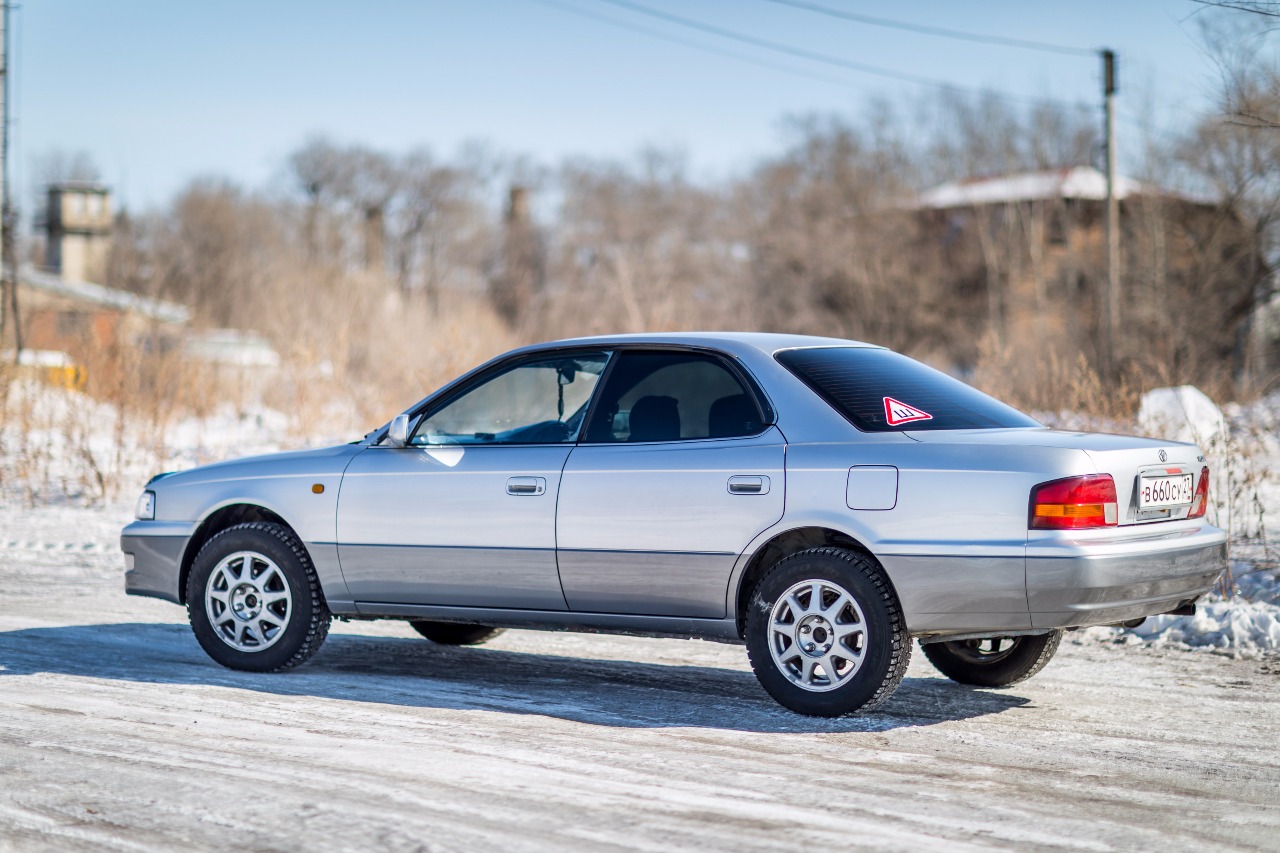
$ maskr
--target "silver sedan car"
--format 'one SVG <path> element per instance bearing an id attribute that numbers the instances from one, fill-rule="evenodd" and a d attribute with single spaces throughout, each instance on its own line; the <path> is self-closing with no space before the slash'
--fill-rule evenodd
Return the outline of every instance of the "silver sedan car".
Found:
<path id="1" fill-rule="evenodd" d="M 239 670 L 276 671 L 300 665 L 318 651 L 333 618 L 404 620 L 437 644 L 478 644 L 511 627 L 706 638 L 743 644 L 763 688 L 784 706 L 805 714 L 832 716 L 877 706 L 893 693 L 907 668 L 913 637 L 939 671 L 960 682 L 1000 688 L 1030 677 L 1048 662 L 1066 628 L 1135 623 L 1152 614 L 1191 611 L 1225 566 L 1225 534 L 1205 521 L 1209 478 L 1204 456 L 1195 445 L 1122 436 L 1054 431 L 987 395 L 894 351 L 846 340 L 763 334 L 707 333 L 588 338 L 531 346 L 503 355 L 438 390 L 360 441 L 336 447 L 230 461 L 152 478 L 122 539 L 128 592 L 186 604 L 195 637 L 214 661 Z"/>

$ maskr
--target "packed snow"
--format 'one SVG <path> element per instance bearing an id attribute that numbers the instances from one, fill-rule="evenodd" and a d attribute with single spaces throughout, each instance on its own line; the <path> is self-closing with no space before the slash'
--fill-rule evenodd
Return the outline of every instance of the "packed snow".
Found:
<path id="1" fill-rule="evenodd" d="M 805 719 L 779 707 L 756 685 L 741 647 L 700 642 L 511 631 L 481 648 L 434 647 L 400 622 L 338 623 L 322 651 L 302 669 L 281 676 L 238 673 L 214 665 L 195 643 L 180 606 L 124 596 L 117 536 L 149 475 L 231 456 L 325 443 L 326 436 L 305 440 L 282 412 L 228 409 L 168 424 L 158 445 L 84 394 L 29 387 L 21 415 L 0 428 L 0 849 L 8 850 L 335 849 L 643 849 L 764 850 L 815 845 L 893 850 L 1066 849 L 1260 849 L 1280 832 L 1274 733 L 1280 726 L 1280 573 L 1266 535 L 1279 522 L 1280 492 L 1273 477 L 1280 395 L 1246 406 L 1224 406 L 1223 487 L 1213 511 L 1234 533 L 1230 595 L 1211 598 L 1194 617 L 1158 617 L 1133 630 L 1093 629 L 1071 633 L 1050 665 L 1032 680 L 1005 690 L 974 690 L 939 677 L 917 651 L 901 689 L 877 712 L 834 720 Z M 1247 446 L 1248 457 L 1231 462 L 1232 446 Z"/>
<path id="2" fill-rule="evenodd" d="M 0 851 L 442 850 L 642 850 L 765 851 L 809 848 L 902 851 L 1268 849 L 1280 831 L 1275 734 L 1280 726 L 1280 662 L 1191 653 L 1167 644 L 1114 645 L 1072 635 L 1037 677 L 1003 691 L 965 687 L 938 676 L 916 649 L 905 681 L 888 703 L 873 712 L 832 720 L 805 718 L 781 708 L 758 686 L 740 645 L 512 630 L 480 648 L 431 645 L 400 622 L 339 623 L 315 658 L 289 674 L 253 674 L 222 669 L 203 654 L 176 604 L 124 596 L 116 536 L 129 511 L 64 505 L 0 510 Z"/>

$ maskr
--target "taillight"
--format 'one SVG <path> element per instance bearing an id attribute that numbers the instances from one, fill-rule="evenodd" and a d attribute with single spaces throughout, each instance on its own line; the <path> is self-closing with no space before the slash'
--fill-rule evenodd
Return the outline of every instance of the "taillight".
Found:
<path id="1" fill-rule="evenodd" d="M 1105 474 L 1072 477 L 1041 484 L 1032 489 L 1030 527 L 1038 529 L 1083 529 L 1116 526 L 1118 522 L 1118 508 L 1116 488 L 1112 476 Z"/>
<path id="2" fill-rule="evenodd" d="M 1210 473 L 1208 468 L 1203 466 L 1193 499 L 1188 518 L 1199 518 L 1205 516 L 1207 509 Z"/>

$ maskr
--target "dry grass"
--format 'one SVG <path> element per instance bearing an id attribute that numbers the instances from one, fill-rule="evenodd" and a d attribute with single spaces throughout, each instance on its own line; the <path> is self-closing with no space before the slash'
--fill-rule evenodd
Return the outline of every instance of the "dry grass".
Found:
<path id="1" fill-rule="evenodd" d="M 137 480 L 192 455 L 180 442 L 212 437 L 189 421 L 211 418 L 253 420 L 274 411 L 286 416 L 288 428 L 280 443 L 290 447 L 351 440 L 378 426 L 457 375 L 519 343 L 484 299 L 466 294 L 451 294 L 432 307 L 376 278 L 343 276 L 319 284 L 314 299 L 296 300 L 264 294 L 260 327 L 274 340 L 282 358 L 279 368 L 247 368 L 201 362 L 158 346 L 99 344 L 84 339 L 76 349 L 76 362 L 88 379 L 80 390 L 57 386 L 56 377 L 35 369 L 0 366 L 0 496 L 33 504 L 54 500 L 111 501 L 141 485 Z M 295 283 L 285 281 L 275 295 L 288 293 Z M 234 456 L 235 446 L 221 451 Z"/>
<path id="2" fill-rule="evenodd" d="M 972 379 L 974 386 L 1023 410 L 1091 419 L 1101 425 L 1133 422 L 1137 414 L 1143 388 L 1127 377 L 1116 383 L 1106 383 L 1083 353 L 1063 355 L 1053 351 L 1030 354 L 999 343 L 989 334 L 980 344 L 978 361 Z"/>

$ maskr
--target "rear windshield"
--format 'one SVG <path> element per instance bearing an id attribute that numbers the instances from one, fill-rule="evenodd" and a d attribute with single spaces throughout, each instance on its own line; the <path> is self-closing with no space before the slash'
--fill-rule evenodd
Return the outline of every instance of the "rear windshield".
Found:
<path id="1" fill-rule="evenodd" d="M 789 350 L 778 353 L 776 359 L 804 382 L 859 429 L 872 432 L 915 430 L 943 430 L 1041 426 L 1037 422 L 1013 408 L 941 372 L 890 350 L 870 348 L 836 347 Z"/>

